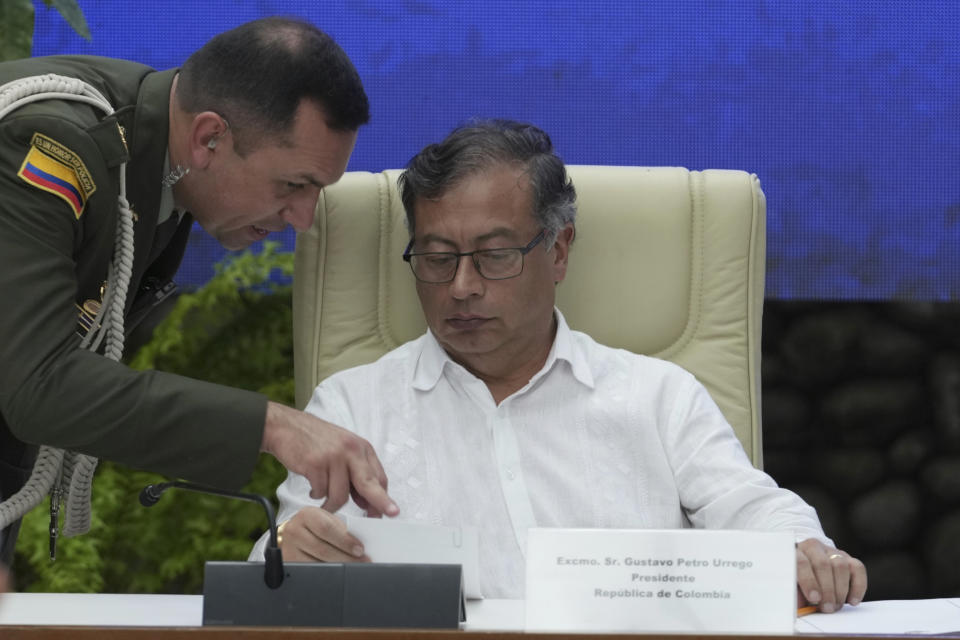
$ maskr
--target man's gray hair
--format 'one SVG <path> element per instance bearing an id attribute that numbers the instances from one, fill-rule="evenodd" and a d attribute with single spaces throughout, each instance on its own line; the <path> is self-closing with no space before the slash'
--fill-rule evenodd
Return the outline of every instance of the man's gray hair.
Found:
<path id="1" fill-rule="evenodd" d="M 549 135 L 533 125 L 506 120 L 478 120 L 454 129 L 442 142 L 428 145 L 411 159 L 397 183 L 406 213 L 408 229 L 412 238 L 415 230 L 415 203 L 420 198 L 431 200 L 439 198 L 465 178 L 500 164 L 522 166 L 528 176 L 532 195 L 532 213 L 545 232 L 545 246 L 550 248 L 564 225 L 576 222 L 576 192 L 562 161 L 555 153 Z"/>

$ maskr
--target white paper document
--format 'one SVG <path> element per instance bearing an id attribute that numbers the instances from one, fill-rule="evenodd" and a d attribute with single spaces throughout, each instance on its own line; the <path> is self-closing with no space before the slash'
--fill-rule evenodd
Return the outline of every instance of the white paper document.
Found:
<path id="1" fill-rule="evenodd" d="M 385 518 L 379 519 L 337 514 L 346 524 L 349 531 L 363 543 L 365 551 L 373 562 L 392 563 L 458 564 L 463 567 L 464 597 L 472 599 L 482 598 L 479 581 L 478 531 L 471 527 L 448 527 L 392 520 Z"/>
<path id="2" fill-rule="evenodd" d="M 896 600 L 864 602 L 855 607 L 846 604 L 840 611 L 830 614 L 815 613 L 799 618 L 795 626 L 797 633 L 834 634 L 946 634 L 960 632 L 960 599 L 926 599 L 922 600 Z"/>

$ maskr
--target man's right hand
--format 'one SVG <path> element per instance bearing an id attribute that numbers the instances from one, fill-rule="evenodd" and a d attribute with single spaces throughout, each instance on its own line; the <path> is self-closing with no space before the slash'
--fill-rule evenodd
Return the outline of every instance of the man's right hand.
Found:
<path id="1" fill-rule="evenodd" d="M 261 450 L 274 455 L 286 468 L 307 478 L 311 486 L 311 499 L 327 498 L 322 508 L 333 513 L 344 505 L 351 494 L 358 506 L 373 516 L 386 515 L 395 517 L 400 511 L 387 493 L 387 478 L 378 458 L 369 442 L 351 432 L 311 415 L 274 402 L 268 402 L 266 418 Z"/>
<path id="2" fill-rule="evenodd" d="M 341 563 L 348 562 L 369 562 L 370 558 L 365 555 L 362 543 L 349 533 L 344 522 L 326 510 L 315 507 L 304 507 L 289 520 L 281 524 L 278 539 L 284 561 L 316 561 Z"/>

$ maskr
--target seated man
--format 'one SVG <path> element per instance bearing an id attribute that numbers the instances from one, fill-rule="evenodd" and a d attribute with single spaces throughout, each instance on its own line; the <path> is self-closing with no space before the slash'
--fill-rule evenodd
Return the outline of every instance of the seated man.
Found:
<path id="1" fill-rule="evenodd" d="M 790 531 L 797 536 L 798 597 L 828 612 L 862 600 L 867 584 L 863 563 L 836 549 L 824 534 L 813 509 L 752 466 L 735 435 L 704 387 L 690 374 L 672 363 L 599 345 L 583 333 L 570 330 L 555 303 L 555 285 L 564 279 L 575 234 L 575 190 L 547 135 L 533 126 L 494 120 L 457 129 L 440 144 L 429 145 L 412 160 L 399 182 L 411 239 L 402 259 L 410 263 L 429 332 L 372 363 L 335 374 L 318 386 L 306 411 L 367 437 L 381 457 L 402 518 L 432 524 L 475 527 L 480 531 L 481 587 L 487 598 L 523 598 L 525 540 L 528 527 L 744 529 Z M 308 480 L 292 471 L 278 490 L 284 560 L 367 561 L 360 542 L 310 494 Z M 262 558 L 262 540 L 250 558 Z"/>

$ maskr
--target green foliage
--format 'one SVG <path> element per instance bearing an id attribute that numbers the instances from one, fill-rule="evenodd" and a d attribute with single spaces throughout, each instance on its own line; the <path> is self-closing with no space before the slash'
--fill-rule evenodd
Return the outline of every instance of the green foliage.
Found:
<path id="1" fill-rule="evenodd" d="M 0 61 L 29 57 L 31 53 L 32 39 L 34 20 L 34 7 L 31 0 L 1 0 L 0 5 Z"/>
<path id="2" fill-rule="evenodd" d="M 133 368 L 170 371 L 209 381 L 259 391 L 264 385 L 281 380 L 289 381 L 287 394 L 277 401 L 293 404 L 291 291 L 289 285 L 281 286 L 269 280 L 272 271 L 277 270 L 289 283 L 293 270 L 293 254 L 276 251 L 276 243 L 266 242 L 261 254 L 246 252 L 217 267 L 215 276 L 197 292 L 181 296 L 172 312 L 155 331 L 152 340 L 139 351 L 130 363 Z M 277 342 L 279 330 L 285 342 Z"/>
<path id="3" fill-rule="evenodd" d="M 160 476 L 101 462 L 94 482 L 92 527 L 89 534 L 59 541 L 57 562 L 48 561 L 48 507 L 40 506 L 26 516 L 17 546 L 15 569 L 18 590 L 52 592 L 200 593 L 205 560 L 245 560 L 253 543 L 266 526 L 262 509 L 254 504 L 174 490 L 167 493 L 159 503 L 147 510 L 139 505 L 138 494 L 145 485 L 163 480 Z M 276 243 L 265 243 L 261 254 L 247 252 L 227 259 L 210 282 L 195 292 L 181 295 L 169 316 L 158 326 L 151 341 L 137 351 L 130 364 L 137 369 L 153 368 L 261 392 L 278 402 L 293 404 L 291 286 L 269 281 L 277 271 L 289 280 L 293 270 L 293 254 L 276 251 Z M 273 498 L 275 489 L 286 475 L 278 461 L 263 454 L 251 480 L 244 490 Z"/>
<path id="4" fill-rule="evenodd" d="M 0 0 L 0 61 L 29 57 L 31 53 L 34 28 L 35 9 L 32 0 Z M 45 6 L 55 8 L 74 30 L 85 39 L 90 40 L 91 35 L 83 13 L 76 0 L 44 0 Z"/>

